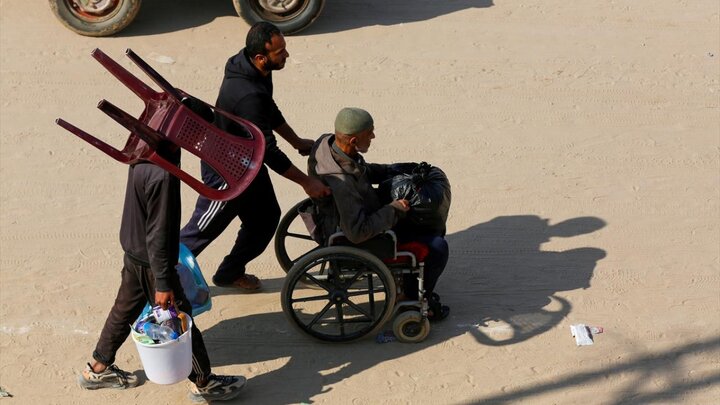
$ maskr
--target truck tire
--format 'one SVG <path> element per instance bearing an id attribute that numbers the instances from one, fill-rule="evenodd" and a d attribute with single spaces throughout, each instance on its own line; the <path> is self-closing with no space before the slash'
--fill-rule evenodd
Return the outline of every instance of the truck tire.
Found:
<path id="1" fill-rule="evenodd" d="M 315 21 L 321 12 L 324 6 L 325 0 L 233 0 L 234 7 L 239 15 L 251 25 L 260 21 L 266 21 L 274 24 L 286 35 L 297 33 L 308 26 Z"/>
<path id="2" fill-rule="evenodd" d="M 56 17 L 69 29 L 81 35 L 94 37 L 109 36 L 121 31 L 131 23 L 139 12 L 141 5 L 141 0 L 48 0 L 51 9 Z"/>

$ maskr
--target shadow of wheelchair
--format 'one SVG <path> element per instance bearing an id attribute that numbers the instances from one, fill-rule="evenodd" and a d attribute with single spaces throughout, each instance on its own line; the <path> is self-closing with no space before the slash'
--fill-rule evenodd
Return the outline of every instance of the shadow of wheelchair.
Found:
<path id="1" fill-rule="evenodd" d="M 550 225 L 549 220 L 530 215 L 500 217 L 447 236 L 452 255 L 440 287 L 449 293 L 449 302 L 460 301 L 466 303 L 454 314 L 463 322 L 456 326 L 470 331 L 480 343 L 487 345 L 506 345 L 521 342 L 551 329 L 570 313 L 572 305 L 557 292 L 589 288 L 596 263 L 607 255 L 604 250 L 586 247 L 562 251 L 551 251 L 541 250 L 541 245 L 554 237 L 571 237 L 593 232 L 605 226 L 605 221 L 595 217 L 580 217 Z"/>
<path id="2" fill-rule="evenodd" d="M 377 344 L 372 336 L 347 344 L 323 343 L 299 334 L 290 324 L 282 312 L 265 313 L 224 320 L 202 332 L 214 366 L 263 363 L 263 369 L 252 368 L 256 374 L 243 397 L 245 401 L 259 400 L 269 403 L 288 403 L 311 402 L 310 398 L 329 390 L 329 386 L 387 361 L 397 359 L 434 346 L 469 332 L 481 345 L 498 346 L 518 343 L 545 332 L 560 322 L 572 309 L 571 303 L 556 293 L 589 287 L 596 263 L 605 257 L 605 251 L 595 248 L 581 248 L 557 252 L 540 250 L 541 245 L 554 237 L 571 237 L 593 232 L 605 226 L 605 221 L 594 217 L 575 218 L 553 225 L 538 216 L 524 215 L 500 217 L 447 236 L 452 255 L 437 290 L 454 310 L 449 318 L 434 325 L 426 341 L 415 344 Z M 482 327 L 491 322 L 502 322 L 502 333 L 496 334 L 491 327 Z M 293 390 L 278 390 L 272 389 L 283 382 L 292 382 Z"/>

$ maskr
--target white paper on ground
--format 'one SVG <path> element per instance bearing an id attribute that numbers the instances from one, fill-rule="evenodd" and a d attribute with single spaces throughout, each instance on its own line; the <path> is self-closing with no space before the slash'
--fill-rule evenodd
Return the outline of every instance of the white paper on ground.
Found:
<path id="1" fill-rule="evenodd" d="M 171 57 L 155 53 L 156 52 L 151 52 L 148 56 L 148 58 L 157 62 L 165 64 L 174 64 L 175 60 Z"/>
<path id="2" fill-rule="evenodd" d="M 591 338 L 589 330 L 585 324 L 576 324 L 570 326 L 572 336 L 574 336 L 578 346 L 591 345 L 593 344 L 593 340 Z"/>

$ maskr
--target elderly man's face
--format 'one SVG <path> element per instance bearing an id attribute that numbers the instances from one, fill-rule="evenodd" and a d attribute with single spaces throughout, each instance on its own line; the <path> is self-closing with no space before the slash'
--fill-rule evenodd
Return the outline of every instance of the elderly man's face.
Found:
<path id="1" fill-rule="evenodd" d="M 371 142 L 375 137 L 374 128 L 369 129 L 361 132 L 355 135 L 356 140 L 355 145 L 356 150 L 361 153 L 366 153 L 369 149 Z"/>

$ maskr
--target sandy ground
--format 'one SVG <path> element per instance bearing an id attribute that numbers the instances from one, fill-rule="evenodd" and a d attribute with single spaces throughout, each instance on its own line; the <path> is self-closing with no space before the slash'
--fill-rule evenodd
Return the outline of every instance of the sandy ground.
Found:
<path id="1" fill-rule="evenodd" d="M 330 0 L 321 18 L 305 34 L 287 38 L 291 60 L 275 77 L 276 99 L 292 126 L 306 138 L 329 131 L 337 109 L 349 105 L 365 107 L 375 115 L 377 139 L 366 159 L 377 162 L 425 160 L 444 169 L 454 185 L 448 239 L 453 253 L 437 291 L 452 308 L 451 318 L 435 326 L 423 344 L 377 343 L 371 338 L 347 345 L 321 344 L 294 332 L 282 314 L 279 295 L 284 275 L 269 248 L 248 270 L 265 279 L 266 291 L 250 296 L 213 288 L 213 310 L 198 317 L 216 372 L 244 374 L 251 380 L 238 402 L 260 404 L 451 404 L 506 403 L 561 404 L 712 403 L 720 397 L 720 239 L 719 181 L 720 7 L 716 0 L 680 1 L 619 0 L 602 2 L 471 0 Z M 0 239 L 0 386 L 14 396 L 0 402 L 23 404 L 184 404 L 186 385 L 160 386 L 150 382 L 128 391 L 82 392 L 75 384 L 75 374 L 88 360 L 118 286 L 122 254 L 117 237 L 126 168 L 53 124 L 60 116 L 120 147 L 127 133 L 94 107 L 103 97 L 137 115 L 143 108 L 138 100 L 88 55 L 97 46 L 140 75 L 122 53 L 131 47 L 177 86 L 205 100 L 214 101 L 226 58 L 241 47 L 248 26 L 235 14 L 230 0 L 147 1 L 133 25 L 116 38 L 93 39 L 75 35 L 56 22 L 45 1 L 0 0 L 1 92 Z M 198 259 L 208 280 L 234 239 L 237 223 Z M 576 322 L 605 327 L 593 346 L 577 347 L 568 327 Z M 284 211 L 303 197 L 301 188 L 275 175 L 275 188 Z M 118 355 L 119 366 L 142 371 L 135 346 L 128 340 Z M 183 218 L 188 219 L 197 194 L 183 187 Z M 187 160 L 184 167 L 197 174 L 197 161 Z M 304 167 L 304 158 L 290 154 L 297 166 Z"/>

